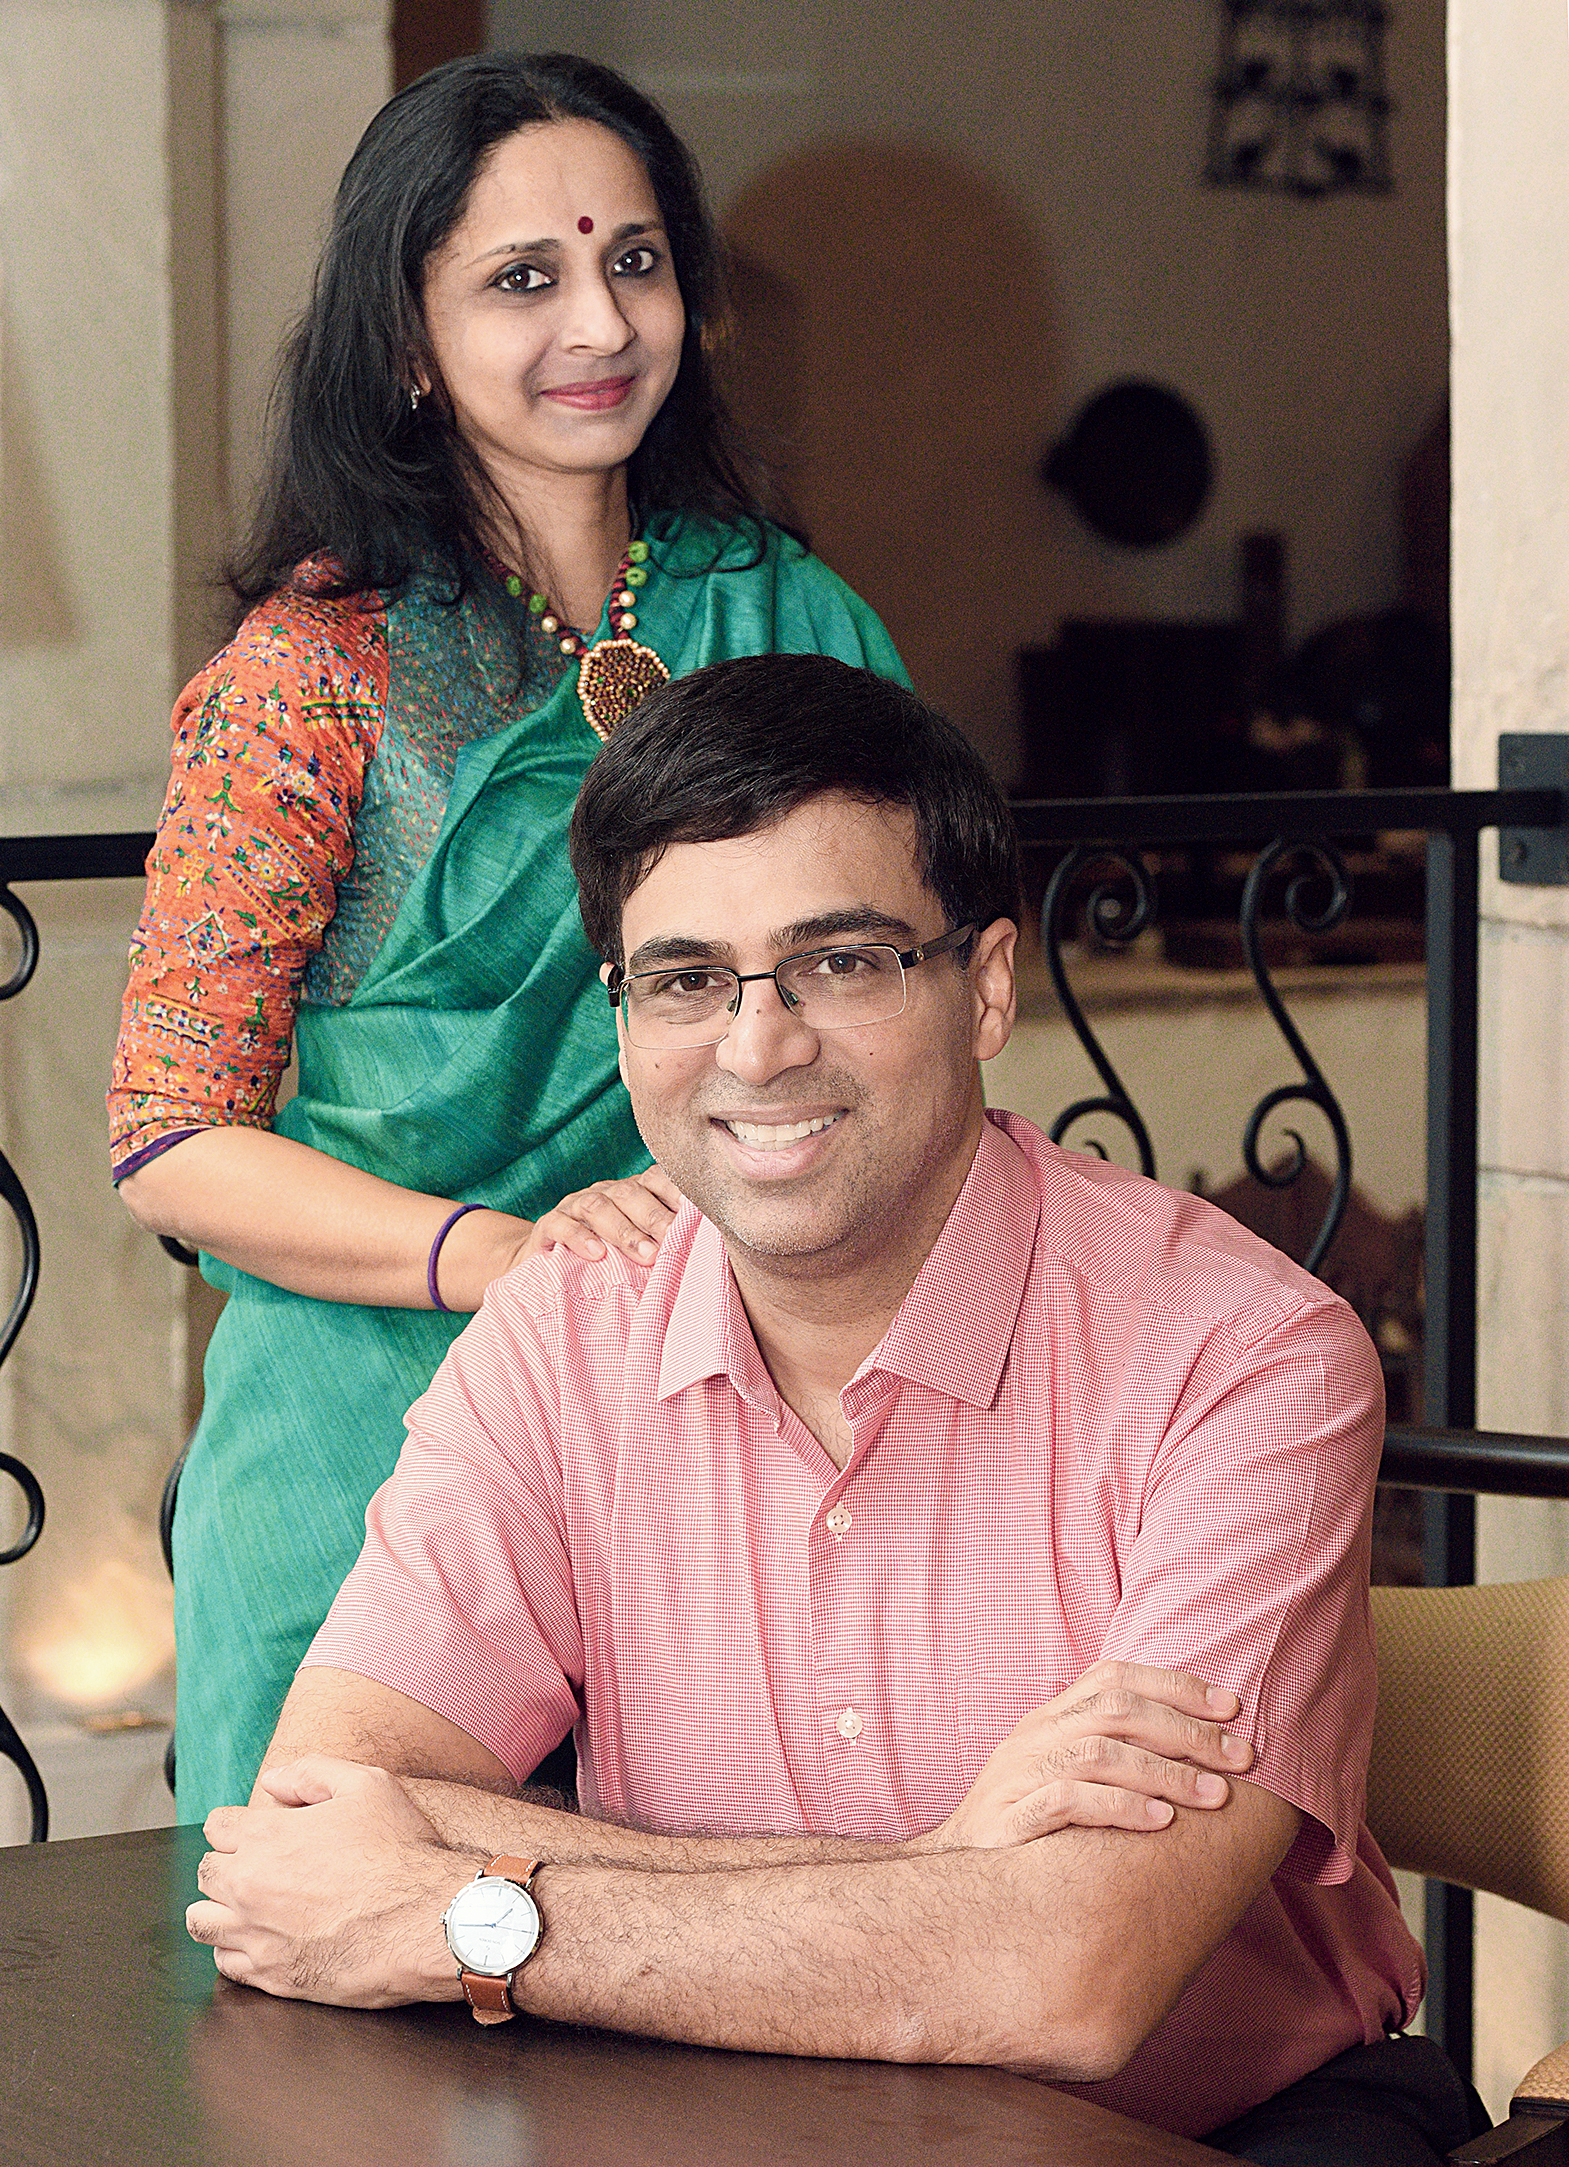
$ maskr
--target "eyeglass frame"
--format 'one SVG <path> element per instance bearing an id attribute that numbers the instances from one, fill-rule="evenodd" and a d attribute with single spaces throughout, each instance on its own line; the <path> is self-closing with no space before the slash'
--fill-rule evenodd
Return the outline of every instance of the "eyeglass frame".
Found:
<path id="1" fill-rule="evenodd" d="M 779 981 L 779 973 L 789 965 L 811 957 L 870 947 L 891 949 L 902 975 L 922 962 L 954 951 L 981 928 L 973 921 L 936 938 L 900 951 L 888 942 L 846 941 L 798 951 L 784 957 L 770 970 L 742 975 L 728 966 L 693 963 L 689 968 L 708 968 L 723 971 L 736 981 L 737 990 L 732 1002 L 723 1005 L 728 1027 L 716 1039 L 672 1044 L 672 1050 L 700 1050 L 723 1043 L 740 1012 L 746 984 L 772 979 L 787 1015 L 800 1005 L 799 996 L 789 994 Z M 634 980 L 666 975 L 673 967 L 628 974 L 620 963 L 612 965 L 605 985 L 612 1009 L 624 1017 L 628 990 Z M 814 1031 L 879 1027 L 875 1024 L 807 1025 Z M 878 1019 L 878 1023 L 896 1020 L 904 1011 L 904 1003 L 892 1016 Z M 632 1038 L 627 1024 L 629 1043 L 638 1044 Z"/>

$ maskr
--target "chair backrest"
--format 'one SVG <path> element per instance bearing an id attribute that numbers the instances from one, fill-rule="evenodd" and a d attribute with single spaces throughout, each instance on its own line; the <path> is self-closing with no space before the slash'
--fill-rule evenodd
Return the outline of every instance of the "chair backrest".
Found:
<path id="1" fill-rule="evenodd" d="M 1377 1644 L 1379 1700 L 1369 1779 L 1368 1823 L 1390 1864 L 1511 1899 L 1569 1923 L 1569 1578 L 1449 1590 L 1374 1587 L 1372 1595 Z"/>

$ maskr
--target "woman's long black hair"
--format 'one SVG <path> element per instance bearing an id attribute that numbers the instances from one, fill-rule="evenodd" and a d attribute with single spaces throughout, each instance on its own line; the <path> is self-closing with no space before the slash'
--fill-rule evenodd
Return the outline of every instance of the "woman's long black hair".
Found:
<path id="1" fill-rule="evenodd" d="M 470 583 L 501 505 L 479 461 L 457 432 L 439 388 L 412 411 L 409 392 L 416 375 L 440 386 L 424 325 L 422 290 L 426 264 L 460 220 L 473 182 L 493 147 L 522 127 L 564 119 L 589 120 L 615 133 L 643 163 L 660 210 L 687 316 L 676 381 L 629 463 L 629 491 L 636 519 L 675 509 L 707 513 L 754 532 L 765 511 L 712 376 L 711 358 L 723 313 L 721 253 L 695 163 L 658 108 L 612 70 L 569 54 L 468 56 L 437 68 L 396 95 L 371 121 L 344 174 L 310 304 L 283 352 L 270 414 L 268 463 L 252 530 L 226 571 L 242 608 L 285 586 L 301 560 L 326 554 L 337 570 L 316 592 L 399 591 L 417 567 L 434 568 L 459 596 Z"/>

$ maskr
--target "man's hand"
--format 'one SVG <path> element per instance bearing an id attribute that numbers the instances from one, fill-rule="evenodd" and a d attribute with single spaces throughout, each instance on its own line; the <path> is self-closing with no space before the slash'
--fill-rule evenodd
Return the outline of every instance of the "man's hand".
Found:
<path id="1" fill-rule="evenodd" d="M 197 1871 L 202 1898 L 188 1906 L 185 1923 L 193 1939 L 213 1946 L 217 1968 L 228 1977 L 281 1996 L 366 2008 L 457 1997 L 460 1988 L 439 1919 L 458 1888 L 488 1857 L 447 1849 L 395 1777 L 360 1764 L 314 1755 L 264 1773 L 257 1789 L 275 1803 L 217 1808 L 204 1823 L 210 1850 Z"/>
<path id="2" fill-rule="evenodd" d="M 909 1849 L 996 1848 L 1024 1843 L 1071 1826 L 1148 1831 L 1171 1823 L 1176 1806 L 1212 1810 L 1226 1803 L 1231 1790 L 1220 1770 L 1241 1775 L 1254 1760 L 1248 1741 L 1224 1731 L 1224 1720 L 1239 1713 L 1237 1696 L 1180 1672 L 1109 1661 L 1096 1664 L 1054 1700 L 1026 1716 L 994 1752 L 971 1790 L 943 1823 Z"/>

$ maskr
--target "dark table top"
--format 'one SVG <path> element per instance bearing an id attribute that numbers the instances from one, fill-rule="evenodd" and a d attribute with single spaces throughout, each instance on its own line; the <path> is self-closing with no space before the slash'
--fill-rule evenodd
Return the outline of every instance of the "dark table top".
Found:
<path id="1" fill-rule="evenodd" d="M 894 2167 L 1200 2167 L 1223 2156 L 999 2071 L 818 2061 L 696 2050 L 525 2020 L 481 2029 L 460 2005 L 369 2013 L 281 2002 L 222 1980 L 182 1928 L 203 1839 L 194 1827 L 0 1850 L 0 2157 L 8 2167 L 474 2167 L 812 2167 L 858 2160 Z"/>

